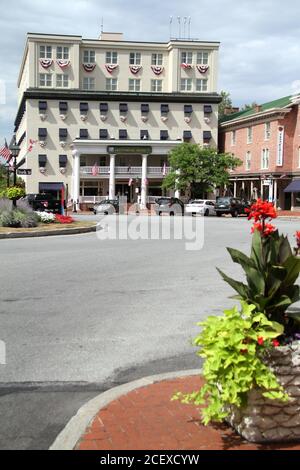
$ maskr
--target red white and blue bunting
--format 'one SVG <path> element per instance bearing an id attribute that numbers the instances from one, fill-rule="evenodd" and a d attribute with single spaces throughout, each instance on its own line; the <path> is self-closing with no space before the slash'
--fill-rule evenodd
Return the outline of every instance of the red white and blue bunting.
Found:
<path id="1" fill-rule="evenodd" d="M 142 67 L 137 65 L 134 65 L 129 67 L 132 74 L 136 75 L 137 74 L 138 74 Z"/>
<path id="2" fill-rule="evenodd" d="M 96 64 L 82 64 L 83 67 L 85 71 L 91 73 L 89 72 L 93 72 L 96 66 Z"/>
<path id="3" fill-rule="evenodd" d="M 193 68 L 194 67 L 190 64 L 186 63 L 181 63 L 181 67 L 185 69 L 189 69 L 188 70 Z"/>
<path id="4" fill-rule="evenodd" d="M 57 65 L 58 63 L 59 67 L 63 69 L 69 66 L 70 65 L 70 61 L 68 60 L 61 59 L 57 60 Z"/>
<path id="5" fill-rule="evenodd" d="M 197 70 L 202 74 L 206 73 L 208 71 L 209 67 L 208 65 L 197 65 Z"/>
<path id="6" fill-rule="evenodd" d="M 51 59 L 40 59 L 40 63 L 42 67 L 46 69 L 50 67 L 53 63 L 53 60 Z"/>
<path id="7" fill-rule="evenodd" d="M 118 66 L 117 64 L 116 64 L 107 64 L 109 65 L 105 65 L 105 67 L 108 73 L 109 72 L 111 75 L 112 73 Z"/>
<path id="8" fill-rule="evenodd" d="M 156 66 L 152 66 L 151 68 L 153 72 L 155 75 L 159 75 L 164 71 L 164 67 Z"/>

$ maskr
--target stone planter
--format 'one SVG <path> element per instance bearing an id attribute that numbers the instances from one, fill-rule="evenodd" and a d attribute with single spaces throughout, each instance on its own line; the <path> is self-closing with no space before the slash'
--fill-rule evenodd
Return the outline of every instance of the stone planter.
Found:
<path id="1" fill-rule="evenodd" d="M 243 408 L 232 407 L 230 416 L 226 420 L 242 437 L 251 442 L 263 443 L 265 442 L 300 441 L 300 340 L 291 345 L 277 348 L 271 351 L 265 361 L 270 367 L 286 390 L 290 397 L 290 401 L 285 403 L 268 399 L 262 396 L 259 390 L 254 389 L 249 392 L 247 406 Z"/>

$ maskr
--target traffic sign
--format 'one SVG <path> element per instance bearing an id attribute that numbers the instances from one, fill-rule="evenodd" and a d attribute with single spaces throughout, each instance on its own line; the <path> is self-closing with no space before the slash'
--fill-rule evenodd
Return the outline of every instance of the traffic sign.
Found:
<path id="1" fill-rule="evenodd" d="M 17 172 L 18 175 L 31 175 L 32 173 L 32 169 L 18 169 Z"/>

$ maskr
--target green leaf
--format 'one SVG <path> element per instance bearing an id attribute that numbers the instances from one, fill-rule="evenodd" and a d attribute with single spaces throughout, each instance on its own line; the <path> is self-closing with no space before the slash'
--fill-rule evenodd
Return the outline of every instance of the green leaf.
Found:
<path id="1" fill-rule="evenodd" d="M 232 258 L 233 262 L 240 264 L 246 272 L 246 269 L 250 267 L 255 268 L 256 268 L 256 265 L 253 259 L 252 259 L 240 251 L 232 248 L 227 248 L 227 250 Z"/>
<path id="2" fill-rule="evenodd" d="M 241 297 L 246 300 L 248 299 L 248 288 L 246 285 L 239 281 L 237 281 L 229 277 L 218 268 L 217 269 L 218 271 L 221 275 L 224 280 L 235 290 L 236 290 Z"/>

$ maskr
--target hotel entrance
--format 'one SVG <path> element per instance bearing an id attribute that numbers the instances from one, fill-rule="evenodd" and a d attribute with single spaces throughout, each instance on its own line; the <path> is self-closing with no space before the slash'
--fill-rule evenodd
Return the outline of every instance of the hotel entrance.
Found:
<path id="1" fill-rule="evenodd" d="M 129 186 L 128 183 L 117 183 L 115 187 L 115 193 L 116 197 L 126 197 L 128 203 L 133 202 L 132 199 L 132 186 Z"/>

